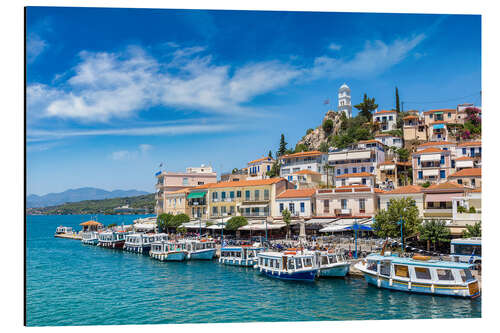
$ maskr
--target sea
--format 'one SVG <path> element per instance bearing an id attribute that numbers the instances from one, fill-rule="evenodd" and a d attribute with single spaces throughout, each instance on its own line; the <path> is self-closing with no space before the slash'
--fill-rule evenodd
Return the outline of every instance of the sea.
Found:
<path id="1" fill-rule="evenodd" d="M 276 280 L 262 275 L 255 269 L 220 265 L 214 261 L 161 262 L 144 255 L 86 245 L 76 240 L 54 238 L 55 228 L 62 225 L 80 230 L 79 224 L 96 217 L 87 215 L 69 215 L 65 216 L 28 216 L 26 224 L 26 325 L 32 326 L 103 325 L 252 322 L 365 320 L 398 319 L 461 318 L 481 318 L 481 299 L 466 299 L 438 296 L 413 294 L 376 288 L 367 284 L 364 279 L 356 277 L 321 279 L 314 282 L 295 282 Z M 102 223 L 130 224 L 141 215 L 125 216 L 101 215 L 96 218 Z"/>

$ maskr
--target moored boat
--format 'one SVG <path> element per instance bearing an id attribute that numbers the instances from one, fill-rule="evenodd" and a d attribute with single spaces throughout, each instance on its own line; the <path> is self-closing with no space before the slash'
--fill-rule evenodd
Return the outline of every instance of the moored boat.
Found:
<path id="1" fill-rule="evenodd" d="M 380 288 L 383 288 L 408 292 L 441 295 L 465 297 L 470 298 L 478 297 L 480 293 L 478 280 L 473 277 L 471 271 L 473 264 L 460 263 L 438 260 L 431 260 L 430 257 L 420 256 L 415 256 L 412 258 L 406 258 L 376 254 L 371 254 L 364 260 L 354 266 L 363 273 L 367 282 Z"/>
<path id="2" fill-rule="evenodd" d="M 258 246 L 247 245 L 238 246 L 226 247 L 221 248 L 221 252 L 219 260 L 220 263 L 227 265 L 241 266 L 248 267 L 252 267 L 257 264 L 257 254 L 263 251 L 265 248 Z"/>
<path id="3" fill-rule="evenodd" d="M 131 252 L 146 254 L 149 254 L 152 242 L 154 242 L 154 234 L 136 233 L 126 234 L 125 239 L 124 250 Z"/>
<path id="4" fill-rule="evenodd" d="M 338 253 L 334 253 L 333 251 L 315 251 L 315 260 L 314 264 L 318 269 L 318 277 L 344 277 L 349 273 L 350 263 L 346 260 L 345 256 Z"/>
<path id="5" fill-rule="evenodd" d="M 126 233 L 122 231 L 117 231 L 110 230 L 106 231 L 103 231 L 98 233 L 98 246 L 117 249 L 121 249 L 124 247 L 125 241 L 125 237 Z"/>
<path id="6" fill-rule="evenodd" d="M 82 237 L 81 241 L 83 244 L 92 245 L 97 245 L 98 243 L 98 232 L 96 231 L 85 231 L 87 232 L 82 232 Z"/>
<path id="7" fill-rule="evenodd" d="M 187 258 L 188 252 L 183 249 L 183 244 L 172 241 L 168 241 L 162 240 L 163 241 L 153 242 L 151 245 L 150 256 L 155 259 L 162 261 L 183 261 Z"/>
<path id="8" fill-rule="evenodd" d="M 211 260 L 214 258 L 216 251 L 216 246 L 215 242 L 210 240 L 204 239 L 198 240 L 185 240 L 181 241 L 185 249 L 188 253 L 187 259 L 191 260 Z"/>
<path id="9" fill-rule="evenodd" d="M 56 228 L 56 232 L 55 233 L 56 235 L 63 234 L 72 234 L 73 232 L 73 228 L 71 227 L 64 226 L 60 226 Z"/>
<path id="10" fill-rule="evenodd" d="M 318 273 L 318 268 L 314 266 L 314 254 L 310 253 L 305 253 L 301 251 L 291 250 L 283 252 L 261 252 L 257 255 L 258 259 L 258 263 L 255 267 L 263 274 L 273 278 L 285 280 L 310 281 L 314 281 Z"/>

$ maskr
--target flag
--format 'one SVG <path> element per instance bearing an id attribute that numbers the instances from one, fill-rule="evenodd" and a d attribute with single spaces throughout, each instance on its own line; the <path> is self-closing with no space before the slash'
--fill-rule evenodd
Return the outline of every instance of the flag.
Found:
<path id="1" fill-rule="evenodd" d="M 326 105 L 330 104 L 330 100 L 328 99 L 327 98 L 324 102 L 324 105 Z"/>
<path id="2" fill-rule="evenodd" d="M 163 165 L 163 163 L 160 163 L 159 167 L 160 169 Z"/>

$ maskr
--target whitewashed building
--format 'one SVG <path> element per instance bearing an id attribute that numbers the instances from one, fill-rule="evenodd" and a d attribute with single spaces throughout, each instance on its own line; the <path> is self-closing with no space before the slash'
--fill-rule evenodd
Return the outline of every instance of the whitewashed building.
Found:
<path id="1" fill-rule="evenodd" d="M 290 181 L 293 181 L 293 175 L 300 171 L 304 170 L 308 170 L 317 172 L 321 174 L 321 181 L 326 183 L 326 171 L 325 166 L 328 162 L 328 154 L 317 151 L 308 151 L 306 152 L 302 152 L 286 155 L 281 156 L 279 160 L 281 164 L 280 172 L 280 176 Z"/>
<path id="2" fill-rule="evenodd" d="M 339 89 L 338 92 L 338 111 L 339 113 L 344 112 L 347 118 L 352 118 L 352 112 L 351 95 L 351 91 L 349 87 L 344 83 Z"/>

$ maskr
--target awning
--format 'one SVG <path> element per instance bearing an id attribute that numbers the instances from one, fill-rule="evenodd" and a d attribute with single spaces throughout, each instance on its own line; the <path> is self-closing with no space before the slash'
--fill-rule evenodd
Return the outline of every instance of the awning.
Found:
<path id="1" fill-rule="evenodd" d="M 346 160 L 347 158 L 347 153 L 332 153 L 334 154 L 329 154 L 328 159 L 329 161 L 333 161 Z"/>
<path id="2" fill-rule="evenodd" d="M 139 230 L 153 230 L 157 227 L 156 226 L 155 224 L 145 223 L 137 223 L 133 225 L 134 229 Z"/>
<path id="3" fill-rule="evenodd" d="M 430 169 L 432 170 L 423 170 L 423 176 L 438 176 L 439 174 L 439 170 L 435 169 Z"/>
<path id="4" fill-rule="evenodd" d="M 441 115 L 444 113 L 441 111 L 437 112 L 434 112 L 434 115 Z"/>
<path id="5" fill-rule="evenodd" d="M 432 128 L 437 129 L 442 129 L 444 128 L 444 124 L 436 124 L 432 126 L 434 127 Z"/>
<path id="6" fill-rule="evenodd" d="M 206 226 L 206 222 L 202 221 L 193 221 L 185 223 L 184 223 L 181 225 L 187 229 L 199 229 L 201 224 L 201 228 L 205 228 Z"/>
<path id="7" fill-rule="evenodd" d="M 378 168 L 381 170 L 393 170 L 395 169 L 395 165 L 393 164 L 389 165 L 382 165 Z"/>
<path id="8" fill-rule="evenodd" d="M 426 155 L 421 155 L 420 161 L 440 161 L 441 157 L 441 154 L 424 154 Z"/>
<path id="9" fill-rule="evenodd" d="M 474 167 L 473 162 L 472 160 L 467 160 L 463 161 L 456 161 L 456 167 L 459 168 L 470 168 Z"/>
<path id="10" fill-rule="evenodd" d="M 359 219 L 347 218 L 349 219 L 340 219 L 319 230 L 321 232 L 338 232 L 345 231 L 349 230 L 348 227 L 352 227 L 352 225 L 356 223 L 360 225 L 367 226 L 371 226 L 372 224 L 372 220 L 371 218 Z"/>
<path id="11" fill-rule="evenodd" d="M 246 205 L 242 203 L 241 208 L 260 208 L 267 207 L 270 205 L 268 204 L 252 204 Z"/>
<path id="12" fill-rule="evenodd" d="M 266 224 L 264 223 L 261 223 L 257 224 L 248 224 L 238 229 L 239 230 L 263 231 L 266 230 Z M 280 229 L 286 226 L 286 224 L 284 223 L 267 223 L 267 230 L 271 230 Z"/>
<path id="13" fill-rule="evenodd" d="M 202 198 L 205 196 L 207 192 L 205 191 L 201 192 L 191 192 L 187 197 L 187 199 L 191 199 Z"/>
<path id="14" fill-rule="evenodd" d="M 361 177 L 350 177 L 352 178 L 348 178 L 348 183 L 351 184 L 357 183 L 361 183 L 362 180 Z"/>
<path id="15" fill-rule="evenodd" d="M 311 220 L 305 221 L 305 224 L 327 224 L 332 222 L 338 219 L 309 219 Z"/>
<path id="16" fill-rule="evenodd" d="M 347 154 L 347 158 L 350 159 L 366 159 L 371 157 L 371 151 L 363 151 L 359 152 L 348 152 Z"/>
<path id="17" fill-rule="evenodd" d="M 453 198 L 457 196 L 457 193 L 441 193 L 437 194 L 426 194 L 425 197 L 425 202 L 451 202 Z"/>

